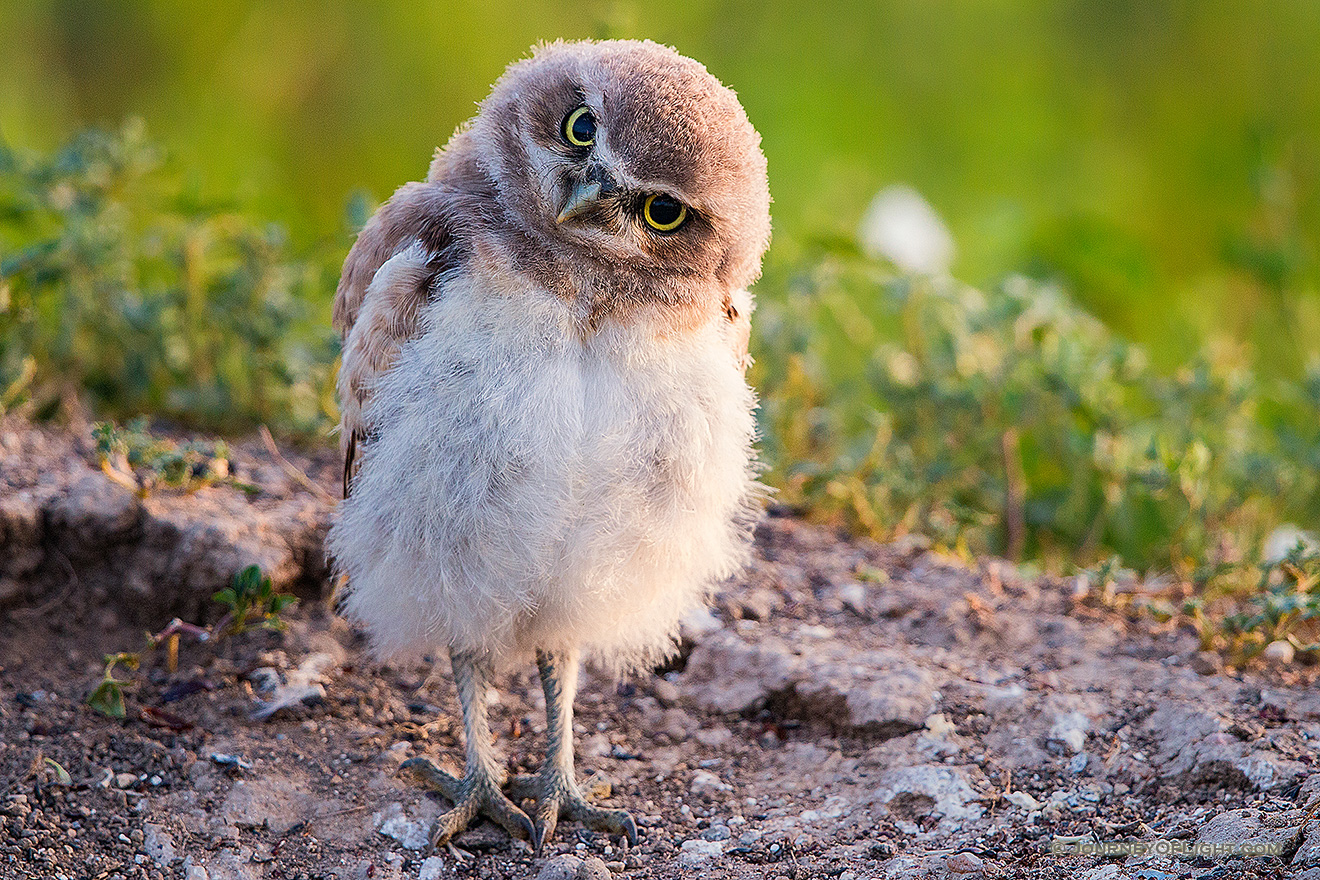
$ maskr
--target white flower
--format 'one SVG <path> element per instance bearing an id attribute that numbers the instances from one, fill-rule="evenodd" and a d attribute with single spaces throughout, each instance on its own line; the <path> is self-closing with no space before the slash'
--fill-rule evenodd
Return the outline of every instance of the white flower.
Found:
<path id="1" fill-rule="evenodd" d="M 894 185 L 881 190 L 872 201 L 863 216 L 858 231 L 859 245 L 868 256 L 887 259 L 904 271 L 935 275 L 948 273 L 954 254 L 954 243 L 947 228 L 939 216 L 920 194 L 907 185 Z"/>

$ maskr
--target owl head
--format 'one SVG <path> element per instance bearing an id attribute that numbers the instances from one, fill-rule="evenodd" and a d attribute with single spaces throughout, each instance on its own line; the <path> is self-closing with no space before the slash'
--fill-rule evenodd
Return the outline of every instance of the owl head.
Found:
<path id="1" fill-rule="evenodd" d="M 473 119 L 438 156 L 430 177 L 442 177 L 460 154 L 473 158 L 496 190 L 500 222 L 517 231 L 516 249 L 527 267 L 574 287 L 612 287 L 617 295 L 679 302 L 699 291 L 744 288 L 756 278 L 770 234 L 768 185 L 760 140 L 735 95 L 697 62 L 651 41 L 547 43 L 507 69 Z"/>

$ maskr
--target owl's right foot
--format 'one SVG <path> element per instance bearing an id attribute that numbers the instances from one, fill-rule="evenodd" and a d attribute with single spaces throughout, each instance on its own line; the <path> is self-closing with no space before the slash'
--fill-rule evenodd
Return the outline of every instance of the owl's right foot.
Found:
<path id="1" fill-rule="evenodd" d="M 453 837 L 465 829 L 475 816 L 480 813 L 505 828 L 512 836 L 531 841 L 535 833 L 534 827 L 528 816 L 501 791 L 500 780 L 494 779 L 479 766 L 469 767 L 462 780 L 438 767 L 427 758 L 417 757 L 404 762 L 400 769 L 408 771 L 420 782 L 441 793 L 454 804 L 454 808 L 438 817 L 431 835 L 430 846 L 431 850 L 448 844 Z"/>

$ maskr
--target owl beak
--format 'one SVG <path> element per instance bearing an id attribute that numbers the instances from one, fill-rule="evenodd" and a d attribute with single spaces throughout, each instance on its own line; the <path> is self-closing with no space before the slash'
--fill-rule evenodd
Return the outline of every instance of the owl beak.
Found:
<path id="1" fill-rule="evenodd" d="M 588 210 L 599 200 L 602 190 L 602 184 L 597 181 L 591 180 L 577 183 L 567 199 L 556 219 L 556 223 L 560 224 Z"/>

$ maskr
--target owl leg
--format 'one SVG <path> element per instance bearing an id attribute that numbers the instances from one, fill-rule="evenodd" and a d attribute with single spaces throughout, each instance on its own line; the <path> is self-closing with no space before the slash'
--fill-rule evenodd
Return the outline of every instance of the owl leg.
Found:
<path id="1" fill-rule="evenodd" d="M 515 797 L 532 797 L 537 801 L 534 813 L 535 828 L 533 843 L 538 854 L 552 836 L 558 820 L 565 818 L 579 821 L 591 829 L 624 835 L 631 846 L 638 842 L 635 822 L 626 811 L 603 809 L 586 801 L 575 779 L 573 745 L 573 704 L 577 687 L 579 659 L 576 653 L 554 655 L 538 652 L 537 661 L 546 701 L 547 725 L 547 755 L 539 774 L 514 779 L 512 791 Z"/>
<path id="2" fill-rule="evenodd" d="M 459 779 L 439 768 L 426 758 L 412 758 L 400 768 L 412 772 L 418 780 L 439 791 L 454 804 L 454 808 L 437 819 L 431 838 L 431 848 L 448 844 L 451 838 L 463 830 L 479 812 L 503 827 L 514 837 L 531 840 L 535 829 L 525 813 L 501 792 L 507 773 L 493 745 L 487 715 L 489 666 L 470 655 L 451 653 L 454 678 L 462 707 L 466 745 L 466 765 L 463 777 Z"/>

